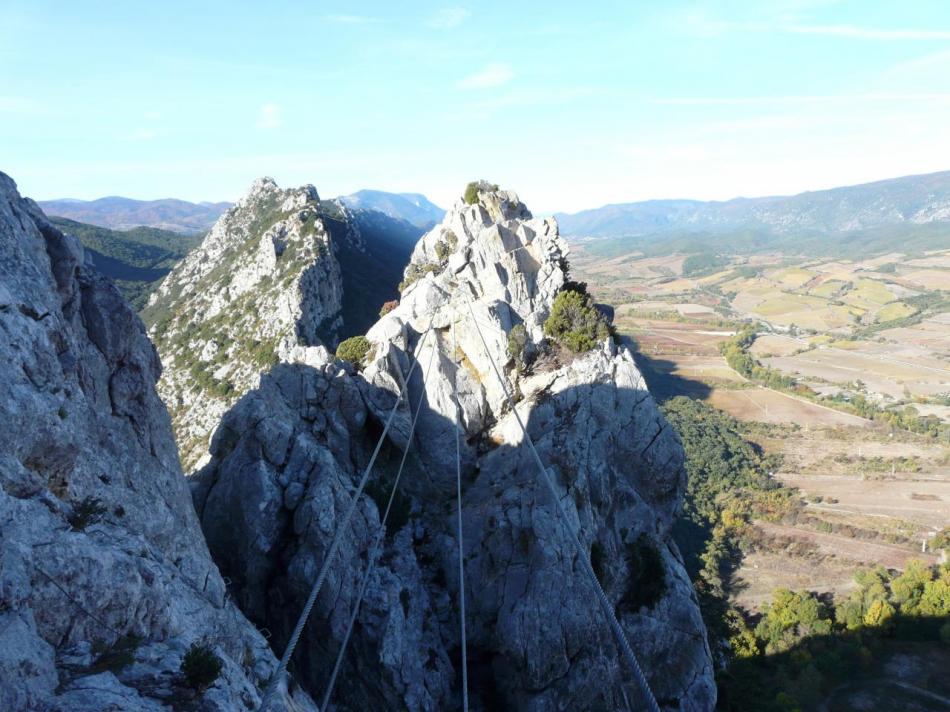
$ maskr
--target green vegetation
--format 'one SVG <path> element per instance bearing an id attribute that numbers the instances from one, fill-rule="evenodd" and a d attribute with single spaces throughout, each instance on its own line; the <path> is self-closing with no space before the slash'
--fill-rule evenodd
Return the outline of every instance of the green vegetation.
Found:
<path id="1" fill-rule="evenodd" d="M 73 506 L 73 510 L 68 519 L 70 525 L 74 531 L 83 531 L 90 525 L 96 523 L 101 520 L 102 516 L 108 511 L 99 498 L 92 496 L 87 496 Z"/>
<path id="2" fill-rule="evenodd" d="M 439 271 L 440 265 L 433 263 L 425 263 L 421 264 L 411 263 L 406 267 L 404 279 L 398 284 L 398 290 L 402 292 L 414 283 L 429 273 Z"/>
<path id="3" fill-rule="evenodd" d="M 930 542 L 930 545 L 933 550 L 941 550 L 941 549 L 950 551 L 950 526 L 943 529 L 933 536 Z"/>
<path id="4" fill-rule="evenodd" d="M 682 515 L 674 528 L 674 536 L 683 554 L 687 569 L 698 595 L 703 616 L 713 640 L 732 640 L 734 645 L 742 642 L 741 616 L 726 604 L 732 575 L 741 557 L 741 547 L 753 518 L 776 520 L 796 512 L 800 507 L 798 499 L 792 491 L 782 487 L 768 474 L 780 464 L 779 458 L 764 455 L 759 447 L 744 439 L 740 424 L 734 418 L 702 402 L 679 396 L 662 404 L 663 413 L 682 441 L 686 458 L 687 484 Z"/>
<path id="5" fill-rule="evenodd" d="M 91 255 L 95 267 L 104 275 L 114 280 L 124 296 L 136 310 L 141 309 L 151 293 L 176 263 L 201 242 L 202 235 L 184 235 L 156 228 L 140 227 L 125 231 L 120 231 L 86 224 L 69 219 L 53 217 L 50 222 L 62 231 L 77 237 Z"/>
<path id="6" fill-rule="evenodd" d="M 216 378 L 211 371 L 215 364 L 199 360 L 195 360 L 190 366 L 188 371 L 193 381 L 203 392 L 222 398 L 226 398 L 234 392 L 234 386 L 229 380 Z"/>
<path id="7" fill-rule="evenodd" d="M 351 363 L 358 367 L 362 365 L 371 347 L 370 341 L 363 336 L 355 336 L 341 342 L 338 347 L 336 353 L 336 357 L 340 359 Z"/>
<path id="8" fill-rule="evenodd" d="M 507 351 L 509 358 L 513 360 L 517 369 L 522 369 L 525 365 L 525 351 L 528 341 L 528 335 L 524 324 L 516 324 L 511 330 L 508 336 Z"/>
<path id="9" fill-rule="evenodd" d="M 739 227 L 719 232 L 701 232 L 685 229 L 664 231 L 641 235 L 605 236 L 585 245 L 585 252 L 606 258 L 639 252 L 648 257 L 703 252 L 719 252 L 737 255 L 785 251 L 789 254 L 858 259 L 862 260 L 871 255 L 892 251 L 895 245 L 900 245 L 902 253 L 909 254 L 950 248 L 950 233 L 942 223 L 908 224 L 888 225 L 856 231 L 831 235 L 823 231 L 805 232 L 801 231 L 779 232 L 764 228 L 747 228 Z"/>
<path id="10" fill-rule="evenodd" d="M 758 334 L 754 325 L 747 325 L 719 348 L 729 366 L 748 379 L 775 390 L 790 392 L 800 397 L 894 427 L 937 438 L 946 436 L 950 431 L 950 424 L 945 423 L 937 416 L 921 416 L 913 406 L 885 408 L 858 392 L 840 393 L 831 396 L 821 397 L 804 385 L 774 369 L 762 365 L 748 350 Z"/>
<path id="11" fill-rule="evenodd" d="M 694 277 L 712 273 L 729 264 L 730 260 L 727 256 L 708 252 L 697 253 L 690 255 L 684 259 L 682 266 L 682 272 L 684 276 Z"/>
<path id="12" fill-rule="evenodd" d="M 721 344 L 720 350 L 729 366 L 748 379 L 777 390 L 797 390 L 795 379 L 784 375 L 779 371 L 762 365 L 748 350 L 756 338 L 757 330 L 753 325 L 746 325 L 737 334 L 727 341 Z"/>
<path id="13" fill-rule="evenodd" d="M 880 331 L 888 329 L 914 326 L 930 315 L 943 312 L 950 311 L 950 297 L 945 291 L 930 291 L 905 299 L 900 303 L 915 311 L 911 314 L 888 320 L 884 319 L 870 326 L 857 329 L 852 333 L 852 339 L 870 338 Z"/>
<path id="14" fill-rule="evenodd" d="M 448 231 L 446 235 L 446 239 L 437 241 L 434 248 L 440 264 L 445 264 L 449 257 L 455 250 L 458 243 L 458 239 L 454 232 Z"/>
<path id="15" fill-rule="evenodd" d="M 838 602 L 809 592 L 778 589 L 760 619 L 749 622 L 742 611 L 729 605 L 730 578 L 750 537 L 752 519 L 781 520 L 795 517 L 802 506 L 795 493 L 777 484 L 768 474 L 780 464 L 744 438 L 742 426 L 733 418 L 702 403 L 677 396 L 663 405 L 664 415 L 679 434 L 686 454 L 687 486 L 683 513 L 673 532 L 695 586 L 714 650 L 726 650 L 717 660 L 721 710 L 798 710 L 811 709 L 834 688 L 860 675 L 868 675 L 896 641 L 940 641 L 950 633 L 950 564 L 936 569 L 911 561 L 901 574 L 879 568 L 855 575 L 858 588 Z M 950 529 L 931 540 L 934 547 L 950 543 Z"/>
<path id="16" fill-rule="evenodd" d="M 182 659 L 180 669 L 188 686 L 200 692 L 213 684 L 219 676 L 224 663 L 209 644 L 202 642 L 195 642 L 189 649 Z"/>
<path id="17" fill-rule="evenodd" d="M 140 637 L 132 634 L 128 634 L 119 638 L 113 645 L 109 646 L 102 640 L 96 640 L 91 647 L 96 660 L 90 668 L 89 672 L 95 674 L 107 671 L 117 673 L 135 662 L 135 654 L 142 641 Z"/>
<path id="18" fill-rule="evenodd" d="M 544 324 L 544 333 L 574 353 L 580 353 L 590 350 L 611 334 L 604 316 L 597 310 L 584 284 L 575 284 L 574 288 L 561 291 L 555 298 L 550 314 Z"/>
<path id="19" fill-rule="evenodd" d="M 489 183 L 483 180 L 471 182 L 467 184 L 463 197 L 464 200 L 467 204 L 472 205 L 478 202 L 478 195 L 479 191 L 487 192 L 491 192 L 499 190 L 499 185 Z"/>
<path id="20" fill-rule="evenodd" d="M 751 642 L 719 676 L 720 708 L 728 710 L 788 710 L 812 708 L 834 688 L 859 676 L 868 675 L 876 659 L 882 658 L 890 646 L 901 641 L 943 641 L 950 624 L 950 565 L 931 567 L 917 560 L 910 560 L 902 573 L 893 573 L 881 567 L 858 571 L 854 577 L 857 587 L 843 600 L 828 604 L 812 593 L 778 589 L 751 634 Z"/>

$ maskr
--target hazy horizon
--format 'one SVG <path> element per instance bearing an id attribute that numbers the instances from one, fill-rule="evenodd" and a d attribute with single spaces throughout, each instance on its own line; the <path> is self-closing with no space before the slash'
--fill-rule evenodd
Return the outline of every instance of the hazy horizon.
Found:
<path id="1" fill-rule="evenodd" d="M 580 15 L 575 7 L 545 6 L 543 13 L 516 12 L 501 3 L 461 4 L 425 3 L 406 9 L 371 1 L 358 8 L 329 3 L 245 7 L 222 3 L 110 7 L 15 1 L 0 8 L 0 54 L 7 69 L 0 95 L 0 131 L 8 137 L 3 168 L 35 199 L 169 196 L 196 202 L 234 201 L 258 176 L 271 175 L 282 185 L 313 183 L 324 196 L 346 195 L 363 188 L 424 194 L 438 205 L 449 206 L 470 179 L 486 178 L 517 191 L 536 212 L 576 211 L 614 203 L 677 198 L 708 200 L 791 194 L 944 170 L 950 166 L 950 138 L 944 130 L 950 110 L 950 6 L 933 1 L 904 6 L 841 0 L 774 0 L 762 3 L 675 3 L 632 7 L 625 3 L 602 3 Z"/>
<path id="2" fill-rule="evenodd" d="M 544 211 L 544 214 L 560 212 L 575 213 L 617 205 L 645 202 L 659 202 L 681 200 L 703 202 L 728 202 L 734 200 L 792 197 L 796 195 L 818 192 L 825 190 L 863 185 L 948 172 L 948 170 L 922 174 L 912 174 L 888 177 L 856 184 L 838 185 L 804 190 L 797 193 L 789 194 L 737 195 L 730 198 L 705 200 L 684 196 L 669 196 L 662 198 L 651 198 L 588 206 L 569 211 L 558 210 Z M 88 199 L 74 198 L 70 196 L 54 198 L 33 198 L 39 202 L 65 202 L 72 201 L 85 203 L 114 198 L 138 200 L 147 202 L 165 200 L 185 200 L 177 196 L 167 196 L 156 198 L 138 198 L 130 195 L 110 194 Z M 216 204 L 224 202 L 236 203 L 244 194 L 231 199 L 216 200 L 186 200 L 193 204 Z M 437 207 L 447 210 L 457 200 L 461 198 L 463 190 L 460 190 L 458 196 L 449 203 L 443 204 L 436 203 Z M 384 191 L 396 194 L 420 194 L 419 191 L 403 190 L 401 191 Z M 335 198 L 351 194 L 325 195 L 319 191 L 319 186 L 316 186 L 322 198 Z M 517 187 L 501 185 L 501 188 L 519 192 Z M 368 186 L 357 190 L 379 190 Z M 429 195 L 421 194 L 431 202 Z M 288 184 L 280 187 L 293 187 Z"/>

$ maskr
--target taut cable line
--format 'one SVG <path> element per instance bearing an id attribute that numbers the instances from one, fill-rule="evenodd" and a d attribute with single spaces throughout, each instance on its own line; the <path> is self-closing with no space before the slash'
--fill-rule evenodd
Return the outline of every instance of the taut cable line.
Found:
<path id="1" fill-rule="evenodd" d="M 455 423 L 457 491 L 457 530 L 458 552 L 460 619 L 460 629 L 463 707 L 463 712 L 468 712 L 467 647 L 465 622 L 466 618 L 465 609 L 465 588 L 462 513 L 461 464 L 460 441 L 461 437 L 460 406 L 458 395 L 458 372 L 460 368 L 456 337 L 456 330 L 457 312 L 452 324 L 452 355 L 455 366 L 453 377 L 453 395 L 455 411 Z"/>
<path id="2" fill-rule="evenodd" d="M 436 348 L 432 347 L 423 377 L 422 390 L 411 423 L 410 431 L 407 442 L 391 491 L 384 514 L 379 525 L 375 539 L 370 549 L 367 568 L 360 585 L 358 596 L 349 620 L 347 629 L 335 662 L 334 667 L 319 709 L 327 710 L 335 684 L 366 590 L 377 560 L 385 533 L 385 529 L 412 442 L 420 412 L 426 397 L 425 389 Z"/>
<path id="3" fill-rule="evenodd" d="M 278 666 L 265 691 L 259 710 L 265 710 L 275 689 L 284 677 L 290 660 L 302 634 L 304 627 L 328 572 L 357 506 L 382 446 L 405 394 L 400 384 L 395 404 L 390 412 L 377 443 L 347 510 L 337 529 L 306 603 L 298 619 L 297 623 Z M 429 326 L 421 338 L 413 354 L 412 365 L 403 383 L 408 383 L 418 364 L 418 356 L 425 341 L 432 329 L 432 319 Z"/>
<path id="4" fill-rule="evenodd" d="M 581 542 L 569 519 L 548 472 L 544 465 L 512 399 L 506 382 L 492 356 L 485 338 L 482 333 L 469 300 L 468 305 L 471 316 L 490 363 L 502 389 L 508 405 L 514 415 L 532 454 L 542 479 L 556 507 L 563 524 L 569 534 L 583 569 L 594 589 L 606 617 L 612 629 L 622 654 L 635 676 L 648 707 L 653 712 L 660 712 L 656 699 L 644 675 L 634 652 L 615 614 L 611 604 L 593 571 L 587 551 Z"/>

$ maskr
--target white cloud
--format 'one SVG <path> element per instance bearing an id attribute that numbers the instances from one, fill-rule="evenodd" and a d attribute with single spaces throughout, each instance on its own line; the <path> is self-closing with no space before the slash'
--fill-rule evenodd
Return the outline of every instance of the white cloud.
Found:
<path id="1" fill-rule="evenodd" d="M 280 107 L 274 104 L 269 103 L 261 106 L 258 113 L 257 127 L 263 129 L 277 129 L 283 124 Z"/>
<path id="2" fill-rule="evenodd" d="M 467 8 L 461 7 L 447 7 L 438 11 L 430 20 L 427 24 L 431 27 L 437 29 L 449 29 L 457 27 L 463 23 L 471 14 Z"/>
<path id="3" fill-rule="evenodd" d="M 458 87 L 464 89 L 476 89 L 489 88 L 501 86 L 507 83 L 514 78 L 514 73 L 508 65 L 500 63 L 492 63 L 475 73 L 464 78 L 457 83 Z"/>

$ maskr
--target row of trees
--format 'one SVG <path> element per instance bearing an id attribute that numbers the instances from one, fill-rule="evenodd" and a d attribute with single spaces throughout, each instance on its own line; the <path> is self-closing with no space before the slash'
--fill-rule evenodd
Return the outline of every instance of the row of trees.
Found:
<path id="1" fill-rule="evenodd" d="M 743 426 L 732 417 L 700 402 L 677 396 L 662 405 L 665 416 L 679 434 L 686 454 L 687 483 L 683 514 L 673 530 L 697 592 L 715 656 L 722 710 L 800 710 L 815 707 L 834 687 L 859 674 L 865 674 L 883 659 L 892 640 L 942 640 L 950 645 L 950 565 L 931 567 L 919 561 L 909 562 L 903 572 L 891 572 L 881 567 L 856 574 L 857 589 L 838 601 L 806 591 L 777 590 L 758 621 L 729 603 L 733 573 L 751 539 L 753 519 L 777 520 L 797 514 L 802 504 L 796 492 L 780 485 L 769 475 L 781 462 L 745 438 Z M 950 527 L 932 539 L 932 548 L 950 547 Z"/>
<path id="2" fill-rule="evenodd" d="M 729 366 L 748 379 L 777 390 L 792 390 L 801 391 L 794 378 L 784 375 L 775 369 L 763 365 L 748 351 L 757 336 L 757 329 L 751 325 L 746 325 L 734 336 L 720 345 L 720 350 Z"/>
<path id="3" fill-rule="evenodd" d="M 701 609 L 715 649 L 721 651 L 748 644 L 742 638 L 744 627 L 742 614 L 727 603 L 732 575 L 741 560 L 741 551 L 750 533 L 752 520 L 758 518 L 777 520 L 795 513 L 801 504 L 793 491 L 783 487 L 769 474 L 780 465 L 780 457 L 763 454 L 761 448 L 743 437 L 741 425 L 733 417 L 701 402 L 678 395 L 662 405 L 664 415 L 680 436 L 686 456 L 687 484 L 682 515 L 674 529 L 674 535 L 699 598 Z M 726 652 L 717 662 L 723 663 L 730 655 Z"/>
<path id="4" fill-rule="evenodd" d="M 816 707 L 838 686 L 861 676 L 874 675 L 894 644 L 927 641 L 950 646 L 950 564 L 932 567 L 918 560 L 911 560 L 900 574 L 880 567 L 855 573 L 856 589 L 841 601 L 826 602 L 812 592 L 778 589 L 755 627 L 743 626 L 732 649 L 733 662 L 719 674 L 720 708 L 727 710 L 777 710 L 788 712 Z"/>
<path id="5" fill-rule="evenodd" d="M 913 408 L 885 408 L 860 393 L 838 394 L 832 397 L 822 398 L 811 389 L 777 370 L 763 365 L 749 351 L 757 335 L 757 328 L 751 324 L 745 326 L 734 336 L 720 345 L 720 350 L 728 365 L 749 380 L 775 390 L 792 392 L 799 396 L 818 401 L 844 411 L 897 428 L 934 437 L 950 436 L 950 427 L 937 416 L 922 416 Z"/>

